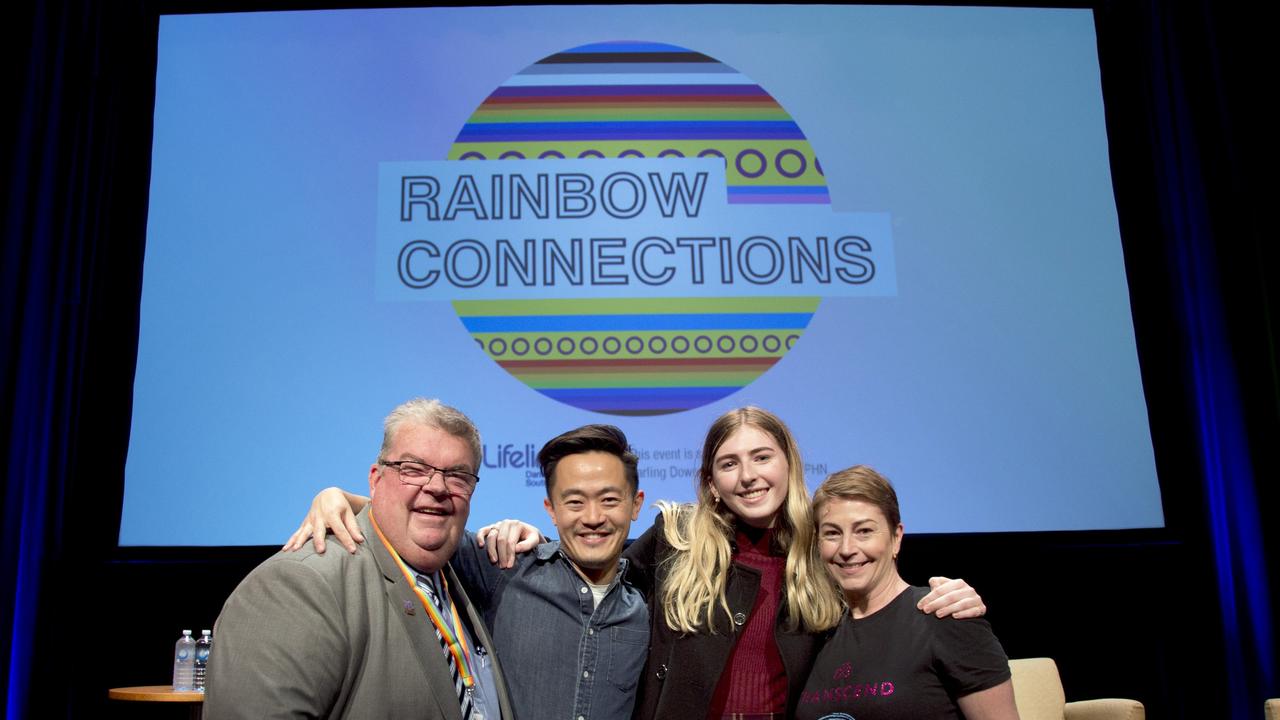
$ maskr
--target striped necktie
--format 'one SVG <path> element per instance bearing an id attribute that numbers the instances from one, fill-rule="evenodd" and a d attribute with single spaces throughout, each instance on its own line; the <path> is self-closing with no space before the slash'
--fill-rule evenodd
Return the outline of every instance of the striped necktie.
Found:
<path id="1" fill-rule="evenodd" d="M 454 658 L 448 647 L 448 643 L 438 629 L 433 624 L 433 628 L 442 648 L 448 665 L 460 706 L 463 720 L 473 720 L 473 709 L 471 699 L 471 694 L 466 688 Z M 437 609 L 444 615 L 445 611 L 444 605 L 430 576 L 417 575 L 417 585 L 423 589 Z"/>

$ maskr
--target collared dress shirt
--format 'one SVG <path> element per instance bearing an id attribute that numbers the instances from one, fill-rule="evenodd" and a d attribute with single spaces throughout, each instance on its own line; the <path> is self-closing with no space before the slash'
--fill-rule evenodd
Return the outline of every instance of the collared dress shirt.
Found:
<path id="1" fill-rule="evenodd" d="M 451 562 L 473 602 L 483 614 L 505 671 L 518 720 L 629 720 L 633 709 L 638 679 L 648 652 L 649 614 L 643 595 L 623 580 L 628 562 L 622 559 L 602 601 L 597 605 L 590 588 L 561 550 L 558 542 L 548 542 L 517 558 L 514 568 L 503 570 L 491 564 L 484 549 L 476 547 L 474 534 L 468 533 Z"/>
<path id="2" fill-rule="evenodd" d="M 475 685 L 472 701 L 475 707 L 473 717 L 485 720 L 501 720 L 496 684 L 488 657 L 488 649 L 477 640 L 476 634 L 464 619 L 459 623 L 465 635 L 465 644 L 470 650 L 471 671 L 474 677 Z M 436 608 L 450 628 L 456 628 L 453 610 L 454 604 L 441 582 L 442 576 L 440 572 L 425 574 L 419 573 L 415 570 L 419 584 L 424 584 L 430 587 L 431 602 L 436 603 Z"/>

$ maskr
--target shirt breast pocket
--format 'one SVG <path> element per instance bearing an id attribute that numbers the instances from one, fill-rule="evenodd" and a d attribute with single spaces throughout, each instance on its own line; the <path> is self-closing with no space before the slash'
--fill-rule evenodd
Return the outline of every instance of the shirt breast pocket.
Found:
<path id="1" fill-rule="evenodd" d="M 620 690 L 629 691 L 636 686 L 647 656 L 649 636 L 649 632 L 616 627 L 610 630 L 608 681 Z"/>

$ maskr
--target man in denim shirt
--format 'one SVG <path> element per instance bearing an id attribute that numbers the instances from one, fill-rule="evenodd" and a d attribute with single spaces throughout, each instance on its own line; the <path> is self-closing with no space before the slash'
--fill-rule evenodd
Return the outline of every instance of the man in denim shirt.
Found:
<path id="1" fill-rule="evenodd" d="M 611 425 L 587 425 L 551 439 L 537 455 L 546 483 L 547 498 L 543 502 L 561 538 L 515 558 L 512 568 L 496 567 L 470 533 L 450 561 L 476 606 L 482 611 L 507 674 L 510 693 L 519 720 L 625 720 L 632 715 L 637 681 L 646 657 L 649 634 L 649 612 L 642 594 L 623 580 L 627 562 L 621 556 L 632 522 L 638 517 L 644 494 L 638 488 L 637 458 L 629 449 L 623 432 Z"/>

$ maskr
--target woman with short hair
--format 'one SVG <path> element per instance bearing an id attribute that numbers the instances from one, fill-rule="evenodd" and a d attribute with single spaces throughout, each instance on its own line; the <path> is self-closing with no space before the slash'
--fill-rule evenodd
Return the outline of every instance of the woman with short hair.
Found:
<path id="1" fill-rule="evenodd" d="M 929 590 L 911 586 L 898 574 L 897 563 L 903 536 L 897 495 L 889 481 L 869 467 L 859 465 L 830 475 L 816 491 L 813 502 L 818 552 L 844 596 L 847 613 L 819 654 L 799 698 L 796 720 L 951 718 L 974 720 L 1018 720 L 1007 657 L 985 620 L 951 622 L 917 612 L 916 604 Z"/>

